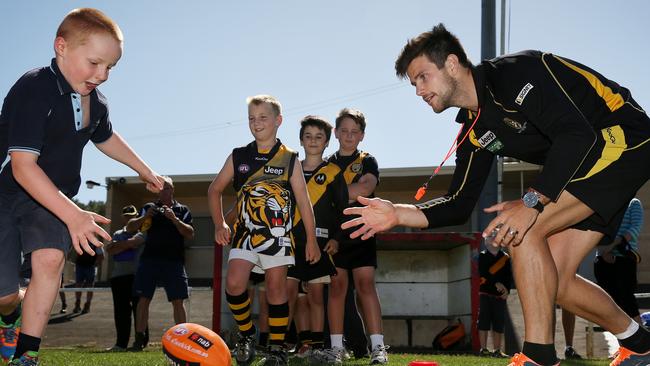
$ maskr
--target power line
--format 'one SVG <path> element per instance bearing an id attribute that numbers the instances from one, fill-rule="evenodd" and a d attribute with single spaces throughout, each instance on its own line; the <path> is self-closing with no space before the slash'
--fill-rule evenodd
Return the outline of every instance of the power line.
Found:
<path id="1" fill-rule="evenodd" d="M 284 116 L 291 116 L 305 113 L 311 111 L 325 108 L 331 106 L 369 97 L 393 91 L 404 87 L 409 84 L 398 82 L 360 91 L 345 95 L 307 104 L 292 108 L 287 108 L 283 113 Z M 248 123 L 247 117 L 219 123 L 214 123 L 205 125 L 197 126 L 190 128 L 148 134 L 129 137 L 129 141 L 136 140 L 141 140 L 164 137 L 188 135 L 223 129 Z"/>

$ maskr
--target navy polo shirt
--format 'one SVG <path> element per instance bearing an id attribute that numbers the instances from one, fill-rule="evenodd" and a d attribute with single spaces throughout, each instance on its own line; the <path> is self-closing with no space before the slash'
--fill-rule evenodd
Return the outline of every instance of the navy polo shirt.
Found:
<path id="1" fill-rule="evenodd" d="M 184 246 L 185 240 L 176 227 L 173 222 L 166 217 L 161 213 L 156 212 L 152 217 L 152 222 L 151 226 L 146 232 L 146 236 L 144 249 L 141 258 L 148 258 L 165 259 L 173 261 L 184 262 Z M 170 208 L 176 217 L 185 224 L 192 225 L 193 221 L 191 213 L 188 207 L 179 203 L 175 200 Z M 144 205 L 140 212 L 143 217 L 150 207 L 162 207 L 162 202 L 150 202 Z"/>
<path id="2" fill-rule="evenodd" d="M 54 58 L 50 66 L 31 70 L 21 77 L 10 90 L 4 101 L 0 115 L 0 162 L 4 162 L 0 174 L 0 193 L 15 193 L 23 190 L 14 179 L 10 163 L 6 158 L 14 151 L 30 152 L 38 155 L 37 163 L 59 190 L 67 196 L 72 197 L 77 194 L 81 182 L 80 173 L 83 149 L 89 140 L 95 143 L 104 142 L 112 136 L 112 127 L 109 119 L 107 102 L 103 94 L 96 89 L 90 94 L 90 117 L 88 127 L 82 128 L 81 96 L 73 90 L 57 66 Z"/>

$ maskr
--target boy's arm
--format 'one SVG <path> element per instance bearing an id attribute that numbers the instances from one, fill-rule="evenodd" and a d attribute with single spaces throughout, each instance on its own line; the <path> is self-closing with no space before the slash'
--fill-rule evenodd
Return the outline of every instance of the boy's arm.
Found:
<path id="1" fill-rule="evenodd" d="M 150 168 L 146 164 L 131 148 L 121 136 L 114 131 L 110 138 L 103 142 L 95 144 L 100 151 L 111 158 L 128 166 L 139 174 L 141 180 L 146 183 L 146 189 L 154 193 L 156 193 L 163 189 L 164 180 Z"/>
<path id="2" fill-rule="evenodd" d="M 306 261 L 312 264 L 317 263 L 320 259 L 320 250 L 317 243 L 316 236 L 316 228 L 313 210 L 308 193 L 301 165 L 298 159 L 295 159 L 294 167 L 292 175 L 289 179 L 305 229 L 307 242 L 306 245 Z"/>
<path id="3" fill-rule="evenodd" d="M 105 224 L 111 223 L 108 219 L 95 213 L 82 210 L 62 193 L 58 189 L 37 163 L 38 155 L 29 152 L 11 151 L 11 162 L 14 178 L 27 193 L 65 223 L 69 231 L 75 251 L 79 254 L 86 252 L 94 256 L 94 250 L 90 247 L 89 242 L 98 247 L 103 245 L 100 239 L 111 240 L 110 236 L 96 223 Z"/>
<path id="4" fill-rule="evenodd" d="M 359 196 L 366 197 L 370 196 L 374 191 L 378 183 L 378 180 L 376 176 L 370 173 L 366 173 L 356 182 L 348 185 L 349 202 L 355 202 Z"/>
<path id="5" fill-rule="evenodd" d="M 222 201 L 223 192 L 233 179 L 234 177 L 234 169 L 232 153 L 227 159 L 222 168 L 210 185 L 208 191 L 208 202 L 211 215 L 215 228 L 215 240 L 218 245 L 226 245 L 230 243 L 230 229 L 224 219 Z"/>
<path id="6" fill-rule="evenodd" d="M 105 246 L 105 250 L 108 254 L 113 255 L 118 254 L 126 250 L 135 248 L 144 242 L 144 237 L 141 235 L 136 235 L 128 239 L 116 241 L 112 241 Z"/>

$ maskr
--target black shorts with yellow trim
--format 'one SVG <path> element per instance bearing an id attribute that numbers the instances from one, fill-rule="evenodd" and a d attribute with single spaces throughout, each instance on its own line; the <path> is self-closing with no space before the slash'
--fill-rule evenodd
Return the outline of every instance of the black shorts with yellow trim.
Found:
<path id="1" fill-rule="evenodd" d="M 318 278 L 326 276 L 332 276 L 337 273 L 334 264 L 333 258 L 323 250 L 328 240 L 325 238 L 317 238 L 319 247 L 321 251 L 321 259 L 316 264 L 310 264 L 306 262 L 305 241 L 301 240 L 296 240 L 295 251 L 295 265 L 288 268 L 287 277 L 306 282 Z"/>
<path id="2" fill-rule="evenodd" d="M 337 268 L 352 270 L 356 268 L 367 267 L 372 267 L 377 268 L 376 240 L 374 236 L 366 240 L 355 240 L 345 241 L 339 244 L 339 250 L 334 256 L 334 262 Z"/>
<path id="3" fill-rule="evenodd" d="M 617 125 L 599 131 L 597 141 L 568 185 L 566 190 L 592 209 L 595 213 L 572 227 L 581 230 L 588 230 L 600 232 L 610 239 L 614 238 L 620 225 L 629 202 L 650 177 L 650 131 L 643 132 L 625 130 Z"/>

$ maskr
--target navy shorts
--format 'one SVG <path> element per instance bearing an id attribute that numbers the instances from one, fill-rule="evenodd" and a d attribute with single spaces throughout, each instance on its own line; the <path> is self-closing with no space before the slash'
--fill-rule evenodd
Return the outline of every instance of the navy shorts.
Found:
<path id="1" fill-rule="evenodd" d="M 21 252 L 27 254 L 39 249 L 49 248 L 60 249 L 66 256 L 71 246 L 71 238 L 66 225 L 52 213 L 23 192 L 10 194 L 0 193 L 0 296 L 5 296 L 18 291 L 20 280 L 21 258 Z"/>
<path id="2" fill-rule="evenodd" d="M 93 285 L 95 281 L 96 273 L 96 267 L 92 265 L 90 266 L 81 265 L 77 264 L 75 268 L 75 275 L 76 283 L 82 285 Z"/>
<path id="3" fill-rule="evenodd" d="M 183 299 L 189 298 L 188 287 L 188 280 L 184 265 L 182 262 L 172 260 L 155 258 L 141 258 L 136 273 L 134 283 L 134 295 L 137 297 L 144 297 L 152 300 L 157 285 L 164 287 L 168 301 Z"/>
<path id="4" fill-rule="evenodd" d="M 345 241 L 339 244 L 339 250 L 333 257 L 335 265 L 338 268 L 349 270 L 362 267 L 377 267 L 376 242 L 375 237 L 372 237 L 367 240 Z"/>
<path id="5" fill-rule="evenodd" d="M 498 333 L 504 333 L 506 309 L 506 300 L 502 299 L 498 297 L 486 294 L 480 294 L 480 300 L 478 322 L 478 329 L 482 331 L 487 331 L 492 330 Z"/>

